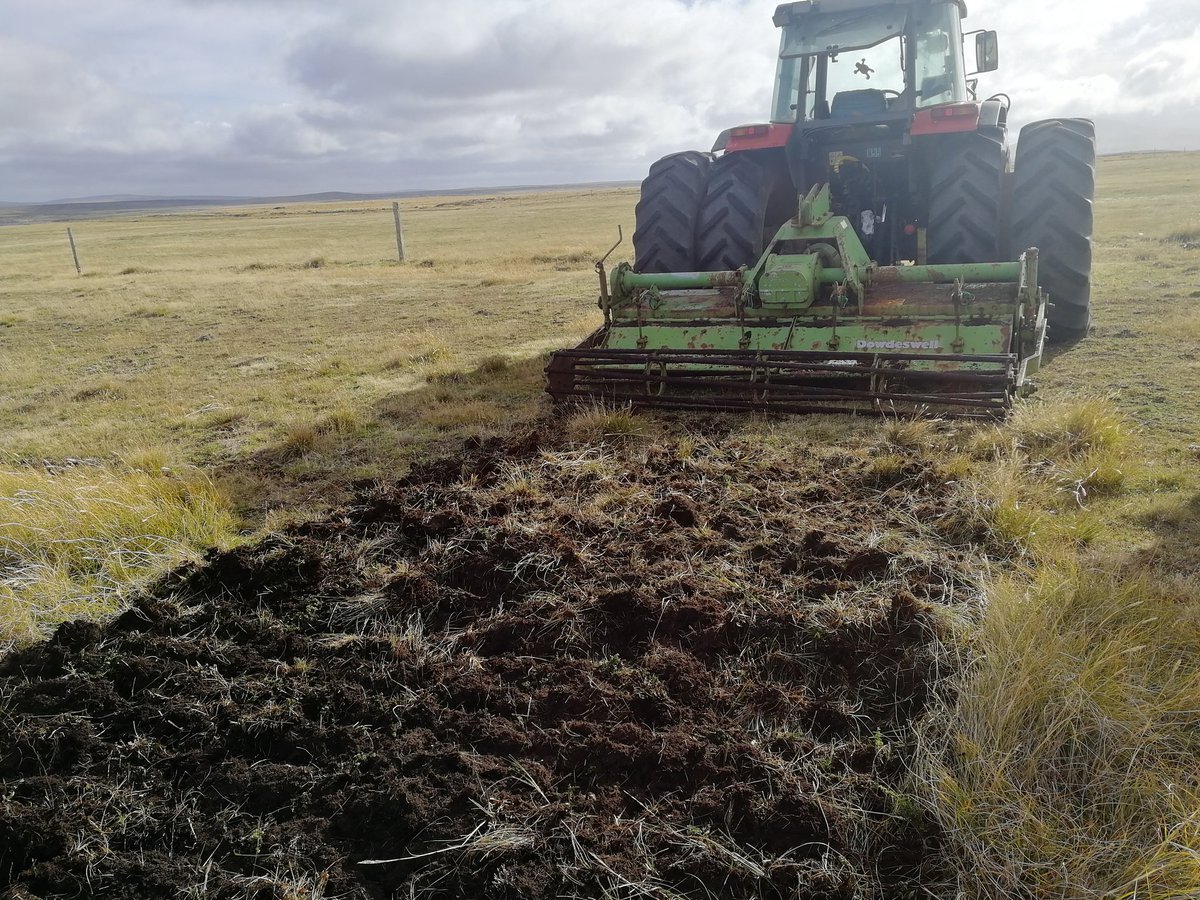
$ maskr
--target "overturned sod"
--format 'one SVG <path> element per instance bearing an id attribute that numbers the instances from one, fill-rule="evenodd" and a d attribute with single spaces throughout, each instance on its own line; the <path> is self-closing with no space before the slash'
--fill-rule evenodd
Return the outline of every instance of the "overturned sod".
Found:
<path id="1" fill-rule="evenodd" d="M 555 421 L 513 442 L 483 443 L 386 488 L 367 490 L 352 507 L 173 575 L 111 624 L 64 624 L 50 642 L 0 661 L 0 778 L 0 887 L 28 895 L 342 897 L 898 897 L 935 873 L 937 834 L 903 792 L 905 757 L 936 680 L 946 673 L 939 638 L 947 618 L 975 608 L 975 554 L 913 534 L 944 515 L 950 490 L 934 464 L 918 460 L 886 469 L 777 441 L 769 432 L 726 434 L 717 420 L 653 440 L 570 441 Z"/>

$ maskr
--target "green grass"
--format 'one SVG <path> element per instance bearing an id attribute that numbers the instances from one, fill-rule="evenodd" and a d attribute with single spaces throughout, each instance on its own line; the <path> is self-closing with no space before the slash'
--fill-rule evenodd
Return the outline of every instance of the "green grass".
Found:
<path id="1" fill-rule="evenodd" d="M 1112 571 L 1085 556 L 1076 568 L 1052 567 L 1033 577 L 1006 577 L 993 586 L 986 618 L 974 638 L 979 655 L 943 730 L 923 760 L 927 790 L 957 852 L 958 887 L 972 897 L 1006 897 L 1025 890 L 1035 897 L 1192 898 L 1200 895 L 1200 730 L 1195 726 L 1200 695 L 1200 584 Z"/>
<path id="2" fill-rule="evenodd" d="M 913 791 L 946 829 L 946 854 L 953 883 L 941 887 L 964 898 L 1182 898 L 1200 896 L 1200 690 L 1200 571 L 1193 556 L 1154 553 L 1158 527 L 1129 519 L 1129 511 L 1156 501 L 1172 526 L 1180 527 L 1188 509 L 1175 487 L 1195 488 L 1194 471 L 1164 479 L 1145 440 L 1114 399 L 1063 395 L 1021 407 L 1005 425 L 979 431 L 938 430 L 927 423 L 889 425 L 889 444 L 960 465 L 957 503 L 940 527 L 953 541 L 982 542 L 998 565 L 989 579 L 988 602 L 981 621 L 965 623 L 953 641 L 967 662 L 924 730 L 925 743 L 916 759 Z"/>

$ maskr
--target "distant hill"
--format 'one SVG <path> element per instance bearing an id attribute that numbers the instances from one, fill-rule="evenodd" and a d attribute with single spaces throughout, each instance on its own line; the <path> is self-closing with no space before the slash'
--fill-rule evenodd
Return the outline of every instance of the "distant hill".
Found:
<path id="1" fill-rule="evenodd" d="M 298 195 L 254 197 L 218 196 L 174 196 L 110 195 L 28 203 L 0 201 L 0 225 L 24 224 L 96 218 L 141 211 L 218 206 L 370 201 L 432 196 L 475 196 L 504 193 L 557 191 L 637 186 L 637 182 L 604 182 L 598 183 L 551 185 L 528 185 L 364 193 L 332 191 Z"/>

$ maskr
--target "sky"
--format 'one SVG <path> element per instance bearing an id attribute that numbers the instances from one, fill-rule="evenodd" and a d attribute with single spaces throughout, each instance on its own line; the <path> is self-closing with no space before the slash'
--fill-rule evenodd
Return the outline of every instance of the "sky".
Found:
<path id="1" fill-rule="evenodd" d="M 271 196 L 326 191 L 370 192 L 641 179 L 652 160 L 679 149 L 708 149 L 721 129 L 767 119 L 778 44 L 771 0 L 0 0 L 0 200 L 22 202 L 105 195 Z M 970 0 L 967 27 L 1000 31 L 1001 70 L 980 77 L 980 96 L 1002 91 L 1012 96 L 1014 124 L 1062 114 L 1096 119 L 1100 153 L 1153 149 L 1200 149 L 1200 0 Z"/>

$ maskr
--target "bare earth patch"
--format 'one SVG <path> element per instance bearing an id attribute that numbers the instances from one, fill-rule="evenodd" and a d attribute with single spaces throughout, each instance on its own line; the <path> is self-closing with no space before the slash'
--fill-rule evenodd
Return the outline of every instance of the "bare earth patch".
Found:
<path id="1" fill-rule="evenodd" d="M 376 490 L 322 522 L 300 526 L 171 576 L 110 625 L 64 624 L 48 644 L 15 653 L 0 663 L 0 770 L 8 800 L 0 809 L 0 886 L 56 896 L 100 892 L 112 897 L 241 896 L 617 897 L 894 897 L 928 874 L 938 835 L 903 793 L 903 761 L 937 679 L 946 671 L 939 640 L 948 618 L 974 608 L 976 557 L 912 538 L 913 523 L 934 520 L 952 489 L 930 464 L 914 461 L 883 476 L 865 460 L 829 460 L 725 432 L 709 421 L 706 432 L 600 444 L 561 439 L 555 423 L 510 442 L 491 441 Z"/>

